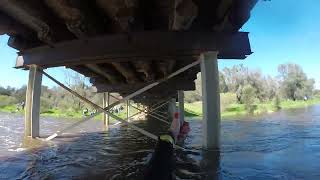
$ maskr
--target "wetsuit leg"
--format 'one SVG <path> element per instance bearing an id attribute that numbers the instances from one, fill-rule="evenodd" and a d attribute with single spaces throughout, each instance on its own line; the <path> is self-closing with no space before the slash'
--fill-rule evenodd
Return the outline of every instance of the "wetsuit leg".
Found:
<path id="1" fill-rule="evenodd" d="M 152 157 L 149 163 L 149 166 L 145 175 L 145 179 L 164 180 L 168 180 L 172 179 L 172 175 L 174 168 L 174 156 L 173 141 L 169 141 L 165 138 L 161 138 L 161 136 L 160 136 L 154 152 Z M 168 135 L 163 135 L 166 136 L 170 136 L 172 140 L 173 140 L 172 136 Z"/>

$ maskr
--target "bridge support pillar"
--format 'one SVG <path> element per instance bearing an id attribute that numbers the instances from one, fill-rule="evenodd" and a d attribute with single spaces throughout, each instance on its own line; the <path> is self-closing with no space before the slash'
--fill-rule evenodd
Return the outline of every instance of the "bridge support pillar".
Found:
<path id="1" fill-rule="evenodd" d="M 39 119 L 40 113 L 40 100 L 41 90 L 42 78 L 42 74 L 39 70 L 38 72 L 38 67 L 35 65 L 31 65 L 29 71 L 29 77 L 26 95 L 26 99 L 25 118 L 25 136 L 30 136 L 33 138 L 39 137 L 40 131 Z"/>
<path id="2" fill-rule="evenodd" d="M 209 52 L 201 54 L 201 67 L 202 87 L 203 109 L 203 147 L 208 150 L 219 149 L 220 143 L 220 123 L 221 119 L 220 114 L 220 101 L 219 82 L 219 78 L 218 63 L 217 58 L 218 52 Z"/>
<path id="3" fill-rule="evenodd" d="M 130 117 L 129 119 L 130 115 L 130 100 L 127 100 L 127 110 L 126 108 L 127 114 L 126 112 L 127 116 L 127 121 L 130 122 Z"/>
<path id="4" fill-rule="evenodd" d="M 178 94 L 179 110 L 179 114 L 180 124 L 182 125 L 184 121 L 184 115 L 185 117 L 184 110 L 184 91 L 180 90 L 179 89 Z"/>
<path id="5" fill-rule="evenodd" d="M 169 120 L 170 123 L 172 121 L 174 117 L 174 113 L 176 112 L 176 100 L 177 99 L 173 98 L 169 100 L 168 107 L 168 112 L 169 116 L 168 114 Z"/>
<path id="6" fill-rule="evenodd" d="M 108 91 L 107 93 L 103 93 L 103 108 L 104 108 L 110 105 L 110 95 Z M 110 121 L 110 117 L 105 111 L 103 114 L 103 120 L 105 128 L 108 129 Z"/>

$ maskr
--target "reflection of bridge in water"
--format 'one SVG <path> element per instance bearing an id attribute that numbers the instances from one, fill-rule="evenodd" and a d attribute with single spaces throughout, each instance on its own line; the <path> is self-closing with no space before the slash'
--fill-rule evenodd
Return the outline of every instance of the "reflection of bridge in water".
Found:
<path id="1" fill-rule="evenodd" d="M 204 148 L 217 148 L 219 144 L 220 117 L 217 58 L 224 59 L 244 59 L 251 51 L 247 33 L 238 31 L 249 18 L 250 12 L 258 0 L 230 0 L 226 1 L 210 0 L 195 1 L 189 0 L 179 0 L 173 1 L 159 0 L 137 1 L 133 0 L 123 1 L 98 0 L 94 1 L 71 1 L 65 0 L 27 1 L 6 0 L 0 2 L 0 34 L 10 34 L 8 45 L 20 51 L 16 63 L 16 67 L 30 70 L 27 94 L 26 115 L 26 134 L 35 137 L 39 136 L 39 110 L 42 73 L 41 69 L 61 66 L 65 66 L 78 72 L 89 78 L 98 93 L 111 92 L 119 92 L 124 98 L 119 102 L 133 101 L 150 107 L 159 102 L 171 99 L 169 107 L 175 106 L 175 99 L 179 96 L 180 110 L 183 113 L 183 91 L 194 90 L 196 75 L 201 69 L 202 77 L 202 86 L 204 101 Z M 97 107 L 102 112 L 108 113 L 108 107 L 104 109 Z"/>

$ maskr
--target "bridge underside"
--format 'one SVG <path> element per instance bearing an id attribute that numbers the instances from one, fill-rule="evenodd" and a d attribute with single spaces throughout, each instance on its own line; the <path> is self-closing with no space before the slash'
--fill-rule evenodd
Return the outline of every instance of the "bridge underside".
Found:
<path id="1" fill-rule="evenodd" d="M 62 66 L 72 69 L 88 77 L 97 92 L 117 92 L 124 96 L 161 81 L 162 83 L 142 93 L 135 93 L 133 100 L 150 106 L 168 98 L 176 98 L 179 90 L 179 96 L 183 98 L 183 91 L 194 90 L 196 76 L 201 68 L 204 115 L 203 139 L 205 148 L 219 148 L 220 117 L 219 78 L 217 63 L 217 58 L 224 59 L 244 59 L 252 53 L 247 33 L 238 31 L 249 18 L 251 9 L 255 6 L 257 0 L 80 0 L 1 0 L 0 5 L 0 35 L 5 34 L 9 35 L 8 45 L 19 51 L 15 67 L 30 70 L 27 94 L 26 127 L 27 135 L 34 137 L 39 136 L 39 112 L 41 84 L 41 69 Z M 169 79 L 167 77 L 171 74 L 182 69 L 189 64 L 195 65 L 200 63 L 201 67 L 195 66 Z M 110 113 L 106 109 L 96 106 L 106 113 Z M 183 105 L 183 100 L 179 99 L 179 104 Z M 90 102 L 82 98 L 85 102 Z M 175 102 L 171 103 L 175 106 Z"/>
<path id="2" fill-rule="evenodd" d="M 219 51 L 219 59 L 243 59 L 251 53 L 247 33 L 238 32 L 239 28 L 248 20 L 251 11 L 257 0 L 108 0 L 85 0 L 81 1 L 75 0 L 32 0 L 28 1 L 6 0 L 0 2 L 0 34 L 8 34 L 10 38 L 7 45 L 20 50 L 16 68 L 27 68 L 31 63 L 46 68 L 61 66 L 65 66 L 89 77 L 92 84 L 98 92 L 118 92 L 124 95 L 132 92 L 146 85 L 164 77 L 183 66 L 197 60 L 202 52 L 211 51 Z M 195 90 L 194 80 L 201 68 L 195 67 L 162 85 L 136 97 L 135 100 L 140 102 L 163 99 L 169 96 L 176 97 L 176 90 Z"/>

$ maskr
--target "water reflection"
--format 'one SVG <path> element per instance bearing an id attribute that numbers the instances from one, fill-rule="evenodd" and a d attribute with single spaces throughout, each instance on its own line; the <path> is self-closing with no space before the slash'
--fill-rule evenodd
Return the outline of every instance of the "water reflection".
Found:
<path id="1" fill-rule="evenodd" d="M 201 168 L 203 172 L 204 176 L 204 179 L 210 180 L 214 180 L 219 179 L 220 173 L 220 151 L 218 150 L 213 150 L 211 151 L 203 151 L 202 154 Z"/>

